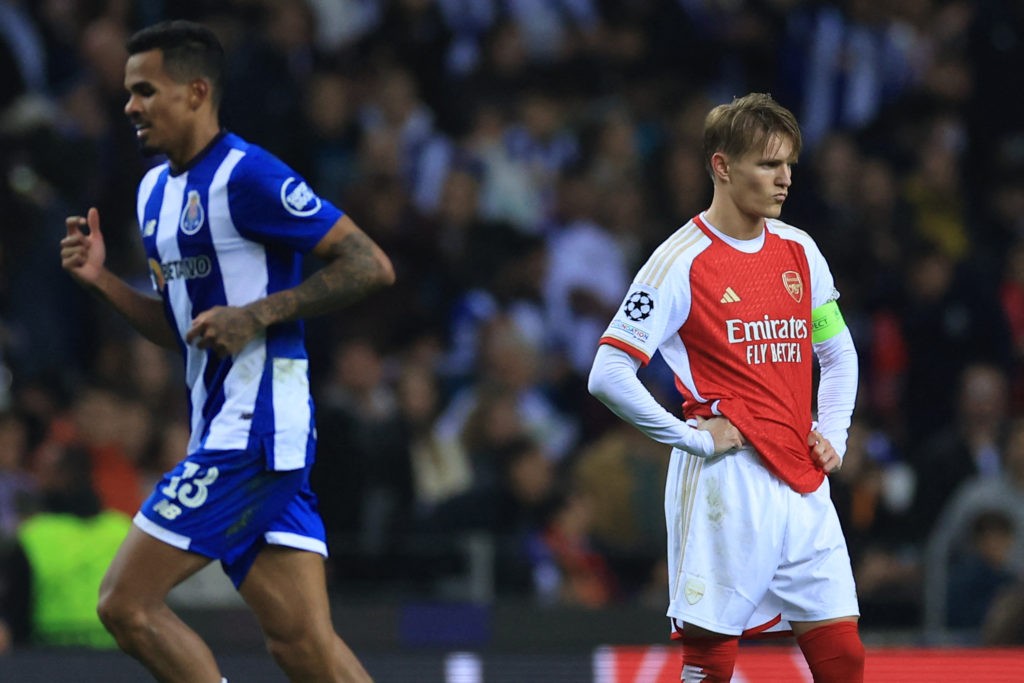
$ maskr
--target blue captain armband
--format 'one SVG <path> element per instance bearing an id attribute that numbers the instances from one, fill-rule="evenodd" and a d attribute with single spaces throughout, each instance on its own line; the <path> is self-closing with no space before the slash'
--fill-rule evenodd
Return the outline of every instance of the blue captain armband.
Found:
<path id="1" fill-rule="evenodd" d="M 812 326 L 812 343 L 818 343 L 823 342 L 835 336 L 844 330 L 847 326 L 836 301 L 832 300 L 814 309 L 811 314 Z"/>

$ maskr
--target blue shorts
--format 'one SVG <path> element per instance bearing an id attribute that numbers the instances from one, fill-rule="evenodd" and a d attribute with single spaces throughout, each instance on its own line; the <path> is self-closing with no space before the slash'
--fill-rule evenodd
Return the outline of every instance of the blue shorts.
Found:
<path id="1" fill-rule="evenodd" d="M 317 500 L 309 485 L 310 462 L 304 469 L 285 471 L 267 471 L 262 453 L 245 451 L 208 451 L 200 450 L 188 456 L 158 482 L 153 493 L 142 505 L 133 521 L 141 530 L 173 546 L 219 560 L 236 587 L 240 586 L 260 551 L 268 544 L 297 548 L 327 556 L 325 528 L 317 509 Z"/>

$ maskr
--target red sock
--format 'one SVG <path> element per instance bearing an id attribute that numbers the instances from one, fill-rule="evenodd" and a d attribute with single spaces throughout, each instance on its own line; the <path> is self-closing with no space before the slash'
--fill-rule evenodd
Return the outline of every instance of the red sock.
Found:
<path id="1" fill-rule="evenodd" d="M 738 651 L 739 637 L 686 637 L 685 632 L 682 639 L 683 649 L 683 665 L 681 682 L 686 683 L 699 681 L 703 683 L 728 683 L 731 679 Z"/>
<path id="2" fill-rule="evenodd" d="M 842 621 L 815 628 L 798 637 L 797 642 L 802 651 L 812 673 L 814 683 L 863 683 L 864 679 L 865 649 L 859 637 L 857 623 L 852 621 Z"/>

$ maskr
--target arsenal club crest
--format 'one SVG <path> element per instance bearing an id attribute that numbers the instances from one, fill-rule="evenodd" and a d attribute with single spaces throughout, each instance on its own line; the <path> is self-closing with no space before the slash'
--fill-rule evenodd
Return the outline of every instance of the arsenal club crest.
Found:
<path id="1" fill-rule="evenodd" d="M 799 273 L 795 271 L 785 271 L 782 275 L 782 281 L 787 291 L 797 303 L 801 302 L 804 290 L 802 279 Z"/>

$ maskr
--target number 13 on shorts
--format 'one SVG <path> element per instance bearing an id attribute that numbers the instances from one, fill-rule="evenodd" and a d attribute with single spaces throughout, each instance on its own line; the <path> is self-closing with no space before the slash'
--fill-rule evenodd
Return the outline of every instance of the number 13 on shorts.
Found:
<path id="1" fill-rule="evenodd" d="M 201 469 L 199 465 L 193 462 L 186 462 L 181 476 L 173 476 L 168 484 L 163 487 L 160 492 L 168 497 L 155 504 L 153 509 L 159 514 L 167 519 L 176 519 L 183 511 L 179 505 L 171 501 L 176 501 L 182 506 L 192 509 L 198 508 L 206 501 L 208 494 L 208 488 L 217 480 L 219 473 L 217 466 L 210 466 L 201 477 L 197 477 Z"/>

